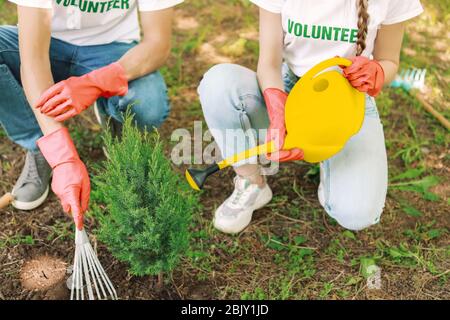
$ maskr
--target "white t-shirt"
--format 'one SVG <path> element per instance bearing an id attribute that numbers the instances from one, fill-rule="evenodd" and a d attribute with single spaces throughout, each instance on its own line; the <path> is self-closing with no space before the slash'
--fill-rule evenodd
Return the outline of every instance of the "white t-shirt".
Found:
<path id="1" fill-rule="evenodd" d="M 335 56 L 347 57 L 356 55 L 357 48 L 356 43 L 358 30 L 357 25 L 358 17 L 357 0 L 249 0 L 269 12 L 281 14 L 284 34 L 284 59 L 291 69 L 297 76 L 301 76 L 317 63 Z M 362 55 L 368 57 L 372 56 L 378 29 L 382 25 L 396 24 L 410 19 L 421 14 L 423 10 L 420 0 L 369 0 L 369 6 L 368 11 L 370 18 L 366 43 L 366 48 Z"/>
<path id="2" fill-rule="evenodd" d="M 140 32 L 137 11 L 153 11 L 165 9 L 177 5 L 185 0 L 8 0 L 22 6 L 50 9 L 53 11 L 52 32 L 52 37 L 77 45 L 95 45 L 111 43 L 115 41 L 127 43 L 140 40 Z"/>

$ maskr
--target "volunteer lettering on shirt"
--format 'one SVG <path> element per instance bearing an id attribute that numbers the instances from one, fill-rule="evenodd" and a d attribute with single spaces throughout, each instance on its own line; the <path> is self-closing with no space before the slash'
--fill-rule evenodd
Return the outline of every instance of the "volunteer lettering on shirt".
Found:
<path id="1" fill-rule="evenodd" d="M 301 37 L 309 39 L 316 39 L 332 41 L 340 41 L 345 42 L 356 43 L 357 39 L 358 29 L 354 29 L 338 27 L 315 25 L 302 24 L 289 19 L 288 19 L 288 33 L 292 34 L 298 37 Z"/>
<path id="2" fill-rule="evenodd" d="M 140 40 L 141 35 L 138 17 L 138 11 L 155 11 L 169 8 L 183 2 L 185 0 L 7 0 L 21 6 L 32 7 L 52 10 L 52 37 L 75 45 L 101 45 L 116 42 L 132 43 Z"/>
<path id="3" fill-rule="evenodd" d="M 66 7 L 73 6 L 78 7 L 82 12 L 95 13 L 103 13 L 109 11 L 113 9 L 117 9 L 128 10 L 130 7 L 130 0 L 114 0 L 106 1 L 84 0 L 55 0 L 57 5 L 61 5 Z"/>
<path id="4" fill-rule="evenodd" d="M 297 76 L 301 76 L 316 64 L 335 56 L 348 57 L 356 55 L 358 27 L 358 0 L 249 0 L 253 3 L 270 12 L 281 15 L 282 26 L 284 33 L 284 59 L 288 66 Z M 362 55 L 370 58 L 373 53 L 378 30 L 381 26 L 403 22 L 419 15 L 423 10 L 420 0 L 378 0 L 369 2 L 368 12 L 370 16 L 366 41 L 366 48 Z"/>

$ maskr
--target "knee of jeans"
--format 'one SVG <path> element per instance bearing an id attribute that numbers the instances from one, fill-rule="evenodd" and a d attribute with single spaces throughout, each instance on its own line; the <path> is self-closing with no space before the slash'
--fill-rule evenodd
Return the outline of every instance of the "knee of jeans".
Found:
<path id="1" fill-rule="evenodd" d="M 384 208 L 384 204 L 375 203 L 369 202 L 360 203 L 352 202 L 347 204 L 343 203 L 338 205 L 330 206 L 326 209 L 331 216 L 343 227 L 349 230 L 356 231 L 360 231 L 370 227 L 378 223 Z"/>
<path id="2" fill-rule="evenodd" d="M 244 80 L 241 75 L 246 73 L 247 69 L 239 65 L 225 63 L 214 66 L 206 72 L 202 79 L 198 88 L 198 92 L 200 100 L 205 116 L 215 116 L 219 117 L 223 116 L 223 112 L 216 112 L 227 106 L 234 105 L 231 103 L 223 103 L 228 100 L 241 89 L 241 90 L 248 86 L 248 81 Z"/>
<path id="3" fill-rule="evenodd" d="M 136 123 L 141 128 L 145 128 L 149 129 L 160 126 L 168 116 L 170 111 L 170 107 L 167 94 L 167 89 L 163 78 L 159 73 L 155 73 L 130 83 L 129 90 L 126 96 L 121 98 L 119 104 L 123 112 L 129 107 Z"/>

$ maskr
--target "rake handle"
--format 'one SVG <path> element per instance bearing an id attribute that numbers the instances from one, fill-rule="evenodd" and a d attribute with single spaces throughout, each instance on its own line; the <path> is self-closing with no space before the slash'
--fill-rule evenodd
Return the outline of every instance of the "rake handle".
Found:
<path id="1" fill-rule="evenodd" d="M 417 93 L 416 92 L 415 96 L 419 101 L 422 104 L 423 108 L 436 118 L 443 126 L 447 128 L 447 130 L 450 130 L 450 122 L 440 113 L 428 102 L 427 102 L 421 94 Z"/>
<path id="2" fill-rule="evenodd" d="M 6 207 L 11 204 L 14 200 L 14 196 L 10 193 L 7 193 L 1 197 L 0 200 L 0 209 L 2 209 Z"/>

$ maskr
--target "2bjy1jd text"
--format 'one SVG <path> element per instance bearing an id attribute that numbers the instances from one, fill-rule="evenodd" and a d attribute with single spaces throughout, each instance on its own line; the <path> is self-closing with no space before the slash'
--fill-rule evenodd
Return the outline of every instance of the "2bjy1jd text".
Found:
<path id="1" fill-rule="evenodd" d="M 236 316 L 234 317 L 252 316 L 257 317 L 261 316 L 265 316 L 269 314 L 269 308 L 267 305 L 259 304 L 227 304 L 223 307 L 209 306 L 199 306 L 188 304 L 188 306 L 183 306 L 181 309 L 181 315 L 193 315 L 206 316 L 212 319 L 215 315 Z"/>

